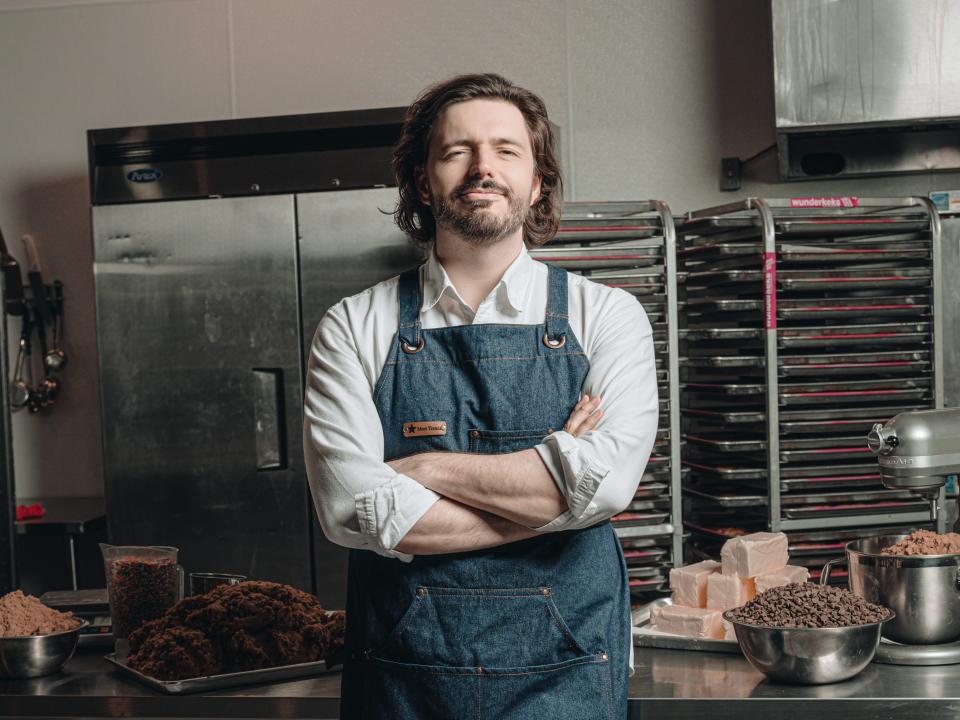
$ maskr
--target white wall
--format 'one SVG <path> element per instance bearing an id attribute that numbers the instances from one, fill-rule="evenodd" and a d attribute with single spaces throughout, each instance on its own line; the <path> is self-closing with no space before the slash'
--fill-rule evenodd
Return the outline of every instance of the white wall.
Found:
<path id="1" fill-rule="evenodd" d="M 960 187 L 960 175 L 930 175 L 791 185 L 775 184 L 775 156 L 769 153 L 750 168 L 741 193 L 717 192 L 719 157 L 730 155 L 748 156 L 773 143 L 773 99 L 767 0 L 353 0 L 0 0 L 0 223 L 16 257 L 24 259 L 18 237 L 30 232 L 38 242 L 49 275 L 66 283 L 67 351 L 70 357 L 59 406 L 38 416 L 16 415 L 13 426 L 18 495 L 94 495 L 102 492 L 85 134 L 89 128 L 341 110 L 407 104 L 425 85 L 460 71 L 497 71 L 541 94 L 562 133 L 568 199 L 661 198 L 680 211 L 758 194 L 924 194 L 934 187 Z"/>

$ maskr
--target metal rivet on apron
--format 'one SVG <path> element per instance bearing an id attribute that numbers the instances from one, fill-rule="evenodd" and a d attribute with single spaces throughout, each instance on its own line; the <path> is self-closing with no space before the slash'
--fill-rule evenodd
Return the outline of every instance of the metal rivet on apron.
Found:
<path id="1" fill-rule="evenodd" d="M 543 344 L 547 347 L 553 349 L 557 349 L 561 348 L 565 345 L 566 339 L 566 335 L 561 335 L 555 340 L 551 340 L 546 332 L 543 336 Z"/>
<path id="2" fill-rule="evenodd" d="M 425 596 L 426 594 L 426 588 L 421 587 L 416 589 L 416 595 L 421 598 Z"/>
<path id="3" fill-rule="evenodd" d="M 608 659 L 608 654 L 604 651 L 600 651 L 599 655 L 600 657 L 603 661 L 607 661 Z"/>
<path id="4" fill-rule="evenodd" d="M 540 589 L 542 594 L 545 596 L 550 596 L 551 593 L 550 588 L 546 587 L 541 587 Z"/>
<path id="5" fill-rule="evenodd" d="M 476 672 L 478 675 L 483 674 L 483 668 L 481 667 L 477 667 L 476 670 Z"/>
<path id="6" fill-rule="evenodd" d="M 408 354 L 415 354 L 421 351 L 424 347 L 425 341 L 423 336 L 421 336 L 418 345 L 416 346 L 409 345 L 406 341 L 401 340 L 401 346 L 404 352 Z"/>
<path id="7" fill-rule="evenodd" d="M 479 438 L 481 433 L 477 430 L 471 430 L 469 433 L 469 437 L 474 438 Z"/>

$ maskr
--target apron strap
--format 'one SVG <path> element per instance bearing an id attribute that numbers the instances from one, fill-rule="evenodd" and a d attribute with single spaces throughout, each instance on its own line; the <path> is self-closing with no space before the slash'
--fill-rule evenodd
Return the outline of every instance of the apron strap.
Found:
<path id="1" fill-rule="evenodd" d="M 559 348 L 565 343 L 568 326 L 568 282 L 567 273 L 564 269 L 548 264 L 548 293 L 545 317 L 546 331 L 544 342 L 548 347 Z"/>
<path id="2" fill-rule="evenodd" d="M 420 293 L 420 266 L 404 272 L 400 275 L 398 287 L 399 299 L 399 327 L 398 336 L 404 350 L 408 352 L 415 351 L 422 348 L 423 339 L 421 333 L 420 310 L 422 303 Z"/>

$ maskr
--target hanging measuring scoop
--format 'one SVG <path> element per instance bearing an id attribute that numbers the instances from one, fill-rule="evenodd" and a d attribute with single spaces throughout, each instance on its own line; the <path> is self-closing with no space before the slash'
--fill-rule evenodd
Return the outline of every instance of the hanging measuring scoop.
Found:
<path id="1" fill-rule="evenodd" d="M 54 372 L 62 370 L 67 362 L 67 356 L 63 348 L 62 340 L 64 315 L 63 296 L 63 283 L 57 279 L 53 284 L 53 345 L 44 356 L 44 365 L 49 371 Z"/>
<path id="2" fill-rule="evenodd" d="M 30 324 L 30 312 L 24 312 L 22 316 L 22 327 L 13 379 L 10 383 L 9 390 L 9 400 L 12 411 L 19 411 L 31 403 L 33 393 L 25 377 L 25 363 L 29 360 L 30 350 L 30 335 L 32 331 Z"/>

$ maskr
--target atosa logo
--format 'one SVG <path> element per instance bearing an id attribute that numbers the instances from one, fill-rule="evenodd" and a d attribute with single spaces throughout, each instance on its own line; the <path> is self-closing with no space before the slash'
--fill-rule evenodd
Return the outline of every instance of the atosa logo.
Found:
<path id="1" fill-rule="evenodd" d="M 144 183 L 155 182 L 162 178 L 163 174 L 159 169 L 153 168 L 139 168 L 128 172 L 126 176 L 129 181 L 139 183 Z"/>

